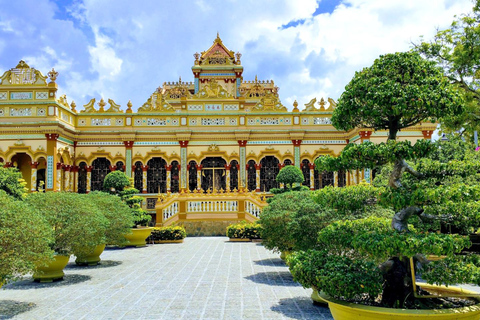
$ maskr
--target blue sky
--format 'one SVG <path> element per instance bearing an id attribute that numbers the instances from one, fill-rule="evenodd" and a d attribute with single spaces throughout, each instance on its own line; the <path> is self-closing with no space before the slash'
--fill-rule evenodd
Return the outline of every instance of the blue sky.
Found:
<path id="1" fill-rule="evenodd" d="M 354 72 L 372 64 L 373 60 L 381 54 L 409 49 L 412 41 L 417 41 L 422 34 L 427 39 L 434 35 L 436 28 L 447 28 L 456 15 L 469 12 L 472 6 L 471 0 L 264 0 L 195 0 L 189 1 L 159 0 L 0 0 L 0 71 L 7 71 L 23 59 L 31 66 L 46 74 L 53 66 L 58 72 L 59 94 L 66 94 L 69 101 L 75 100 L 78 110 L 92 98 L 111 98 L 125 109 L 127 101 L 131 100 L 135 109 L 141 106 L 156 88 L 169 81 L 194 81 L 191 69 L 194 59 L 192 54 L 208 49 L 219 32 L 224 44 L 231 50 L 241 52 L 244 69 L 244 80 L 262 79 L 275 81 L 283 104 L 290 108 L 296 99 L 301 107 L 313 98 L 330 97 L 338 99 Z"/>

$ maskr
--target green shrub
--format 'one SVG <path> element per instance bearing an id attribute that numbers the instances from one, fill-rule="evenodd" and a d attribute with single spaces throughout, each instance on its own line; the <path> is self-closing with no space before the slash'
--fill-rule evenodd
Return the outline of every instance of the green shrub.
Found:
<path id="1" fill-rule="evenodd" d="M 147 238 L 147 242 L 150 241 L 173 240 L 181 240 L 185 238 L 187 236 L 185 228 L 180 226 L 169 226 L 167 227 L 157 227 L 153 228 L 151 235 Z"/>
<path id="2" fill-rule="evenodd" d="M 28 189 L 26 187 L 27 184 L 23 178 L 21 173 L 15 168 L 7 168 L 3 167 L 3 163 L 0 163 L 0 190 L 4 191 L 9 195 L 17 199 L 24 199 L 28 193 Z"/>
<path id="3" fill-rule="evenodd" d="M 130 187 L 125 189 L 119 193 L 121 199 L 131 208 L 131 212 L 134 222 L 132 227 L 143 226 L 147 226 L 151 219 L 151 215 L 148 214 L 146 210 L 142 209 L 141 204 L 143 197 L 135 196 L 139 191 L 136 189 Z"/>
<path id="4" fill-rule="evenodd" d="M 33 208 L 23 201 L 16 200 L 12 197 L 8 196 L 5 191 L 0 190 L 0 283 L 11 280 L 30 272 L 35 269 L 35 263 L 46 263 L 53 258 L 53 252 L 50 248 L 53 243 L 53 231 L 44 218 Z"/>
<path id="5" fill-rule="evenodd" d="M 262 226 L 258 223 L 246 223 L 244 220 L 243 222 L 227 226 L 226 233 L 229 238 L 242 239 L 262 239 Z"/>
<path id="6" fill-rule="evenodd" d="M 109 224 L 108 220 L 97 207 L 91 205 L 91 199 L 86 195 L 62 192 L 48 192 L 44 193 L 35 193 L 29 194 L 25 201 L 29 204 L 44 217 L 53 230 L 54 235 L 54 240 L 52 244 L 52 249 L 59 254 L 66 254 L 87 255 L 91 253 L 92 248 L 100 244 L 106 244 L 106 231 Z"/>
<path id="7" fill-rule="evenodd" d="M 131 208 L 122 201 L 120 197 L 103 192 L 97 191 L 89 193 L 87 196 L 93 205 L 95 205 L 98 209 L 108 220 L 108 227 L 105 234 L 106 244 L 123 246 L 127 241 L 124 236 L 124 235 L 129 233 L 132 225 L 134 225 L 134 218 L 131 211 Z"/>
<path id="8" fill-rule="evenodd" d="M 113 191 L 114 192 L 120 192 L 124 190 L 124 188 L 125 188 L 131 185 L 131 182 L 129 178 L 121 171 L 114 171 L 109 173 L 108 173 L 105 178 L 103 183 L 103 187 L 104 191 L 109 192 Z"/>
<path id="9" fill-rule="evenodd" d="M 297 183 L 301 183 L 304 181 L 304 177 L 302 172 L 301 169 L 295 166 L 291 165 L 288 165 L 281 169 L 276 177 L 276 181 L 280 183 L 284 183 L 285 187 L 290 187 L 291 190 L 293 188 L 293 184 Z"/>

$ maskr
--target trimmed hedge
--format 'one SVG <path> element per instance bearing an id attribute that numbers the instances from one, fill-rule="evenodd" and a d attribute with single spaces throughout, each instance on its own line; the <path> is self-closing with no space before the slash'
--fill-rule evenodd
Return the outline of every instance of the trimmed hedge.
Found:
<path id="1" fill-rule="evenodd" d="M 151 234 L 147 239 L 147 243 L 149 241 L 174 240 L 181 240 L 185 238 L 187 236 L 185 228 L 180 226 L 170 226 L 166 227 L 154 227 Z"/>
<path id="2" fill-rule="evenodd" d="M 241 222 L 243 223 L 233 224 L 228 226 L 226 230 L 227 235 L 229 238 L 240 239 L 261 239 L 262 227 L 259 223 L 249 223 Z"/>

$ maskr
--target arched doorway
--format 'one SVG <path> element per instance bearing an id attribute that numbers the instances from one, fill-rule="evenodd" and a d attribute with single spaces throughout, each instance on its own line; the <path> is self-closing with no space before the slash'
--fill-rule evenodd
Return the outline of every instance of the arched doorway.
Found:
<path id="1" fill-rule="evenodd" d="M 239 166 L 238 161 L 234 160 L 232 160 L 230 164 L 230 191 L 232 191 L 235 189 L 239 190 L 239 177 L 238 179 L 239 171 Z"/>
<path id="2" fill-rule="evenodd" d="M 255 166 L 256 164 L 254 160 L 249 160 L 247 164 L 247 186 L 249 191 L 255 191 L 256 189 L 256 170 Z"/>
<path id="3" fill-rule="evenodd" d="M 147 193 L 167 193 L 166 180 L 166 168 L 167 162 L 163 158 L 159 157 L 151 158 L 147 163 L 148 168 L 147 171 Z"/>
<path id="4" fill-rule="evenodd" d="M 141 161 L 137 161 L 136 163 L 135 161 L 134 180 L 134 188 L 138 190 L 140 192 L 142 192 L 143 186 L 143 176 L 142 163 Z"/>
<path id="5" fill-rule="evenodd" d="M 22 175 L 22 178 L 25 180 L 27 189 L 31 191 L 31 175 L 32 169 L 31 167 L 32 159 L 28 154 L 24 153 L 17 153 L 12 157 L 11 161 L 14 167 L 18 169 Z"/>
<path id="6" fill-rule="evenodd" d="M 91 191 L 102 191 L 103 189 L 103 184 L 105 177 L 109 172 L 110 174 L 110 168 L 111 162 L 107 159 L 103 157 L 102 158 L 98 158 L 94 160 L 92 164 L 91 183 Z"/>
<path id="7" fill-rule="evenodd" d="M 189 162 L 188 167 L 188 187 L 191 192 L 193 192 L 197 187 L 197 166 L 196 162 L 192 160 L 192 161 Z"/>
<path id="8" fill-rule="evenodd" d="M 261 167 L 260 168 L 260 191 L 268 192 L 272 188 L 278 188 L 280 184 L 276 181 L 276 177 L 279 172 L 279 161 L 276 157 L 272 156 L 267 156 L 262 158 L 260 162 Z"/>
<path id="9" fill-rule="evenodd" d="M 226 190 L 226 175 L 225 168 L 226 162 L 223 158 L 219 157 L 209 157 L 201 161 L 202 169 L 202 182 L 201 180 L 202 189 L 206 191 L 210 189 L 212 191 L 221 189 Z"/>
<path id="10" fill-rule="evenodd" d="M 179 180 L 180 176 L 179 167 L 179 162 L 177 161 L 172 161 L 171 166 L 171 192 L 174 193 L 178 193 L 179 191 Z"/>
<path id="11" fill-rule="evenodd" d="M 35 190 L 38 191 L 45 191 L 46 185 L 46 160 L 44 157 L 40 157 L 36 162 L 38 163 L 37 168 L 37 173 Z"/>
<path id="12" fill-rule="evenodd" d="M 85 194 L 87 191 L 87 164 L 86 162 L 82 162 L 79 164 L 78 173 L 78 182 L 77 186 L 78 190 L 78 193 Z"/>
<path id="13" fill-rule="evenodd" d="M 304 159 L 301 163 L 301 167 L 304 178 L 304 182 L 301 184 L 308 187 L 310 187 L 310 162 L 308 159 Z"/>

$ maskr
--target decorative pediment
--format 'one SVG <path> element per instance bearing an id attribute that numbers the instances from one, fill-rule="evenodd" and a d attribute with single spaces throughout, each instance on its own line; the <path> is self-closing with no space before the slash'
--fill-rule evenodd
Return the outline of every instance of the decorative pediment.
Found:
<path id="1" fill-rule="evenodd" d="M 165 96 L 158 92 L 153 94 L 138 110 L 138 112 L 173 112 L 174 108 L 165 100 Z"/>
<path id="2" fill-rule="evenodd" d="M 186 85 L 180 84 L 170 89 L 166 89 L 163 95 L 167 99 L 179 99 L 183 97 L 189 98 L 193 97 Z"/>
<path id="3" fill-rule="evenodd" d="M 226 90 L 220 85 L 219 86 L 218 82 L 212 79 L 196 94 L 193 96 L 194 98 L 209 99 L 218 99 L 233 98 L 233 96 Z"/>
<path id="4" fill-rule="evenodd" d="M 58 103 L 62 105 L 68 109 L 70 109 L 66 95 L 67 94 L 64 94 L 60 96 L 57 100 Z"/>
<path id="5" fill-rule="evenodd" d="M 326 105 L 324 98 L 320 98 L 322 99 L 317 104 L 321 107 L 317 108 L 315 106 L 316 98 L 313 98 L 309 103 L 305 104 L 305 109 L 301 111 L 313 112 L 317 111 L 318 112 L 329 111 L 333 111 L 334 108 L 335 110 L 336 104 L 335 102 L 332 98 L 328 98 L 329 105 L 328 108 L 325 107 Z"/>
<path id="6" fill-rule="evenodd" d="M 269 93 L 273 93 L 274 95 L 278 95 L 278 87 L 274 86 L 273 81 L 258 81 L 257 76 L 255 76 L 255 82 L 245 82 L 240 85 L 239 90 L 240 95 L 246 98 L 255 98 L 262 97 Z"/>
<path id="7" fill-rule="evenodd" d="M 281 102 L 278 96 L 272 93 L 268 93 L 263 97 L 262 97 L 258 103 L 252 108 L 252 111 L 287 111 L 287 109 Z"/>
<path id="8" fill-rule="evenodd" d="M 7 71 L 0 77 L 1 81 L 1 85 L 45 85 L 47 84 L 45 75 L 44 77 L 41 72 L 33 68 L 31 68 L 21 59 L 17 66 Z"/>

